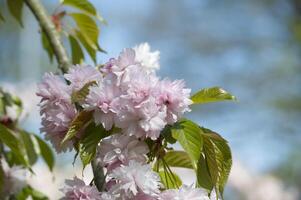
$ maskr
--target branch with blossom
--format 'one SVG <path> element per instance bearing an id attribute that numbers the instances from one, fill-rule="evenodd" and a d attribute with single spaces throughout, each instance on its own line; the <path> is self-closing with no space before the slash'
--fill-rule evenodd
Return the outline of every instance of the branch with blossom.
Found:
<path id="1" fill-rule="evenodd" d="M 155 74 L 159 66 L 159 51 L 151 52 L 148 44 L 144 43 L 132 48 L 124 49 L 117 58 L 112 58 L 99 69 L 88 65 L 75 65 L 63 76 L 46 73 L 38 87 L 37 95 L 41 98 L 40 106 L 42 121 L 42 126 L 41 130 L 52 144 L 58 153 L 67 151 L 74 148 L 85 166 L 94 160 L 104 173 L 103 177 L 95 177 L 91 185 L 86 185 L 76 177 L 72 180 L 66 180 L 67 187 L 61 190 L 65 193 L 64 199 L 80 199 L 84 197 L 88 199 L 192 199 L 208 199 L 212 196 L 221 196 L 231 165 L 231 153 L 226 141 L 218 134 L 197 125 L 191 121 L 183 118 L 184 113 L 191 111 L 190 106 L 207 100 L 216 101 L 225 99 L 231 95 L 221 89 L 214 88 L 202 90 L 191 97 L 189 88 L 186 88 L 183 80 L 170 80 L 166 78 L 162 79 Z M 187 186 L 183 185 L 178 175 L 172 171 L 171 167 L 183 167 L 190 168 L 196 171 L 197 181 L 194 186 Z M 171 145 L 177 140 L 185 151 L 174 151 Z M 104 179 L 102 181 L 96 180 L 100 178 Z"/>
<path id="2" fill-rule="evenodd" d="M 54 55 L 63 74 L 46 73 L 38 87 L 37 95 L 41 98 L 39 106 L 42 123 L 41 131 L 52 144 L 57 153 L 69 151 L 74 149 L 81 160 L 84 168 L 91 163 L 94 176 L 90 184 L 86 185 L 82 180 L 76 177 L 72 180 L 66 180 L 66 185 L 62 190 L 65 200 L 104 200 L 108 199 L 117 200 L 133 199 L 138 200 L 165 200 L 169 199 L 190 200 L 217 200 L 223 198 L 223 191 L 229 175 L 232 163 L 231 151 L 226 140 L 216 132 L 201 126 L 190 120 L 184 118 L 184 114 L 191 111 L 191 104 L 201 104 L 229 100 L 236 100 L 234 96 L 219 87 L 205 88 L 192 95 L 190 89 L 185 86 L 184 80 L 172 80 L 158 77 L 156 73 L 160 67 L 159 60 L 159 51 L 152 52 L 148 44 L 144 43 L 132 48 L 125 48 L 118 57 L 112 58 L 102 65 L 97 65 L 96 52 L 103 52 L 98 43 L 99 29 L 94 19 L 105 23 L 90 2 L 86 0 L 64 0 L 50 17 L 39 0 L 19 0 L 14 2 L 19 6 L 12 7 L 12 1 L 8 1 L 11 13 L 22 24 L 20 15 L 15 14 L 21 11 L 24 2 L 30 8 L 40 25 L 43 46 L 52 61 Z M 189 186 L 183 185 L 180 177 L 173 171 L 174 167 L 188 168 L 195 172 L 196 180 L 194 184 Z M 62 34 L 67 36 L 71 47 L 72 67 L 61 39 Z M 97 67 L 83 64 L 84 55 L 80 43 L 85 49 Z M 77 26 L 65 27 L 62 22 L 65 17 L 71 17 Z M 59 10 L 64 6 L 70 6 L 82 12 L 70 12 Z M 174 150 L 173 146 L 177 141 L 184 150 Z M 9 140 L 2 137 L 3 142 L 10 147 Z M 11 137 L 10 132 L 3 128 L 0 132 L 4 132 Z M 20 160 L 27 164 L 21 155 Z"/>

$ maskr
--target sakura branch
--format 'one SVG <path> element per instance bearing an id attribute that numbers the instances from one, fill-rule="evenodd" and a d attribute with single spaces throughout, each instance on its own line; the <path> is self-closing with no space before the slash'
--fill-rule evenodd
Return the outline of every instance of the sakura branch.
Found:
<path id="1" fill-rule="evenodd" d="M 173 81 L 167 78 L 162 79 L 155 74 L 159 67 L 159 51 L 151 52 L 148 44 L 144 43 L 133 48 L 124 49 L 117 58 L 112 58 L 99 69 L 88 65 L 76 65 L 69 69 L 67 73 L 62 76 L 49 73 L 45 74 L 42 81 L 38 86 L 37 94 L 41 99 L 40 108 L 42 120 L 42 126 L 41 131 L 45 133 L 45 137 L 51 142 L 58 153 L 75 149 L 81 158 L 84 167 L 92 161 L 104 171 L 104 182 L 100 186 L 94 179 L 89 186 L 76 177 L 72 180 L 66 180 L 66 187 L 62 189 L 66 200 L 86 198 L 103 200 L 108 199 L 165 200 L 169 199 L 194 200 L 202 200 L 217 199 L 220 194 L 211 189 L 220 189 L 215 186 L 206 191 L 198 186 L 202 180 L 194 185 L 198 187 L 183 185 L 178 176 L 171 170 L 170 166 L 175 166 L 169 161 L 165 160 L 168 153 L 173 154 L 172 147 L 168 147 L 171 138 L 179 141 L 181 145 L 183 141 L 177 137 L 176 131 L 171 135 L 166 134 L 166 130 L 173 132 L 182 122 L 183 115 L 191 110 L 190 105 L 194 103 L 190 98 L 190 89 L 185 87 L 185 83 L 182 79 Z M 204 131 L 204 137 L 217 137 L 221 143 L 225 141 L 217 134 L 197 126 L 198 130 L 194 134 Z M 188 153 L 183 152 L 190 163 L 189 167 L 193 168 L 194 162 L 190 157 L 190 151 L 194 151 L 193 147 L 184 146 L 183 147 Z M 210 139 L 207 139 L 210 144 L 219 146 Z M 187 141 L 193 145 L 195 141 Z M 202 156 L 199 151 L 197 157 Z"/>

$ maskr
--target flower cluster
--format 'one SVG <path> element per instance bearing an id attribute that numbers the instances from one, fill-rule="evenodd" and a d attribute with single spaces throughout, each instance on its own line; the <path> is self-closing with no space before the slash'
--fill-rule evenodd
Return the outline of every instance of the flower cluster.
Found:
<path id="1" fill-rule="evenodd" d="M 104 76 L 103 81 L 99 84 L 90 88 L 90 92 L 83 106 L 85 109 L 94 111 L 94 118 L 96 123 L 101 123 L 105 129 L 110 130 L 114 125 L 122 129 L 124 134 L 131 136 L 134 135 L 139 138 L 150 138 L 154 140 L 158 138 L 162 129 L 164 128 L 166 124 L 171 124 L 175 122 L 188 110 L 191 103 L 190 97 L 190 89 L 185 88 L 182 80 L 171 81 L 167 79 L 160 80 L 156 75 L 154 69 L 158 66 L 156 58 L 158 58 L 157 53 L 146 53 L 144 45 L 133 49 L 126 49 L 121 53 L 117 59 L 111 59 L 101 70 Z M 149 59 L 150 56 L 151 62 L 140 60 L 143 58 Z"/>
<path id="2" fill-rule="evenodd" d="M 40 108 L 42 119 L 42 130 L 58 152 L 65 151 L 72 148 L 72 139 L 62 147 L 61 143 L 76 115 L 82 110 L 93 113 L 93 120 L 96 126 L 102 126 L 107 132 L 116 127 L 121 132 L 112 135 L 101 140 L 97 150 L 96 162 L 105 169 L 106 177 L 103 191 L 99 192 L 95 186 L 87 185 L 78 178 L 66 181 L 66 187 L 62 190 L 66 196 L 62 199 L 71 200 L 105 200 L 109 199 L 116 200 L 159 200 L 176 199 L 205 200 L 209 199 L 207 193 L 202 190 L 184 186 L 178 190 L 166 190 L 162 192 L 163 186 L 160 181 L 160 176 L 153 171 L 147 159 L 147 155 L 150 150 L 144 139 L 157 140 L 165 126 L 173 124 L 179 120 L 185 112 L 190 111 L 189 105 L 193 102 L 190 99 L 190 89 L 186 88 L 183 80 L 160 79 L 156 74 L 156 70 L 159 69 L 159 51 L 151 52 L 149 45 L 145 43 L 133 48 L 124 49 L 117 58 L 111 58 L 102 68 L 98 69 L 84 65 L 73 66 L 64 77 L 52 74 L 46 74 L 38 87 L 37 95 L 41 97 Z M 79 101 L 74 101 L 74 94 L 81 92 L 84 87 L 88 87 L 88 93 Z M 80 130 L 74 137 L 80 139 Z"/>
<path id="3" fill-rule="evenodd" d="M 72 149 L 72 143 L 67 143 L 62 147 L 61 142 L 68 130 L 70 124 L 76 115 L 77 111 L 75 106 L 72 101 L 71 97 L 74 92 L 78 91 L 86 84 L 92 81 L 100 81 L 102 77 L 100 73 L 92 66 L 81 66 L 77 65 L 70 69 L 69 73 L 64 75 L 64 78 L 70 82 L 69 86 L 66 81 L 61 76 L 50 73 L 46 73 L 43 78 L 43 80 L 38 86 L 37 95 L 41 97 L 40 105 L 40 113 L 42 117 L 42 125 L 41 132 L 46 132 L 46 139 L 50 140 L 57 152 L 65 151 L 68 149 Z"/>
<path id="4" fill-rule="evenodd" d="M 190 186 L 183 186 L 177 190 L 175 189 L 169 189 L 157 194 L 156 196 L 149 195 L 154 192 L 152 189 L 156 183 L 152 182 L 153 178 L 149 176 L 149 169 L 145 171 L 145 167 L 143 165 L 144 170 L 141 170 L 141 166 L 132 163 L 132 166 L 127 169 L 119 169 L 122 170 L 127 170 L 129 173 L 127 180 L 124 176 L 122 171 L 122 175 L 123 185 L 115 185 L 119 187 L 119 188 L 113 192 L 98 192 L 95 186 L 84 185 L 86 184 L 76 177 L 72 180 L 66 180 L 67 187 L 61 190 L 66 195 L 60 200 L 220 200 L 220 198 L 217 198 L 213 190 L 209 197 L 205 190 L 198 188 L 194 188 Z M 144 175 L 144 177 L 148 176 L 151 180 L 147 180 L 146 179 L 147 183 L 142 183 L 143 180 L 137 181 L 144 190 L 143 193 L 139 187 L 137 191 L 136 186 L 131 178 L 132 175 L 135 170 L 133 167 L 137 167 L 138 174 L 136 175 L 137 179 L 141 172 L 146 172 L 148 175 Z M 135 192 L 135 195 L 128 196 L 128 191 Z M 149 191 L 149 194 L 144 193 Z M 116 172 L 118 175 L 119 171 Z"/>
<path id="5" fill-rule="evenodd" d="M 46 138 L 51 141 L 57 152 L 65 151 L 72 148 L 72 143 L 70 142 L 62 146 L 60 144 L 77 112 L 76 106 L 72 100 L 72 94 L 82 89 L 85 85 L 90 84 L 89 93 L 83 101 L 78 102 L 83 109 L 89 111 L 93 111 L 94 120 L 96 124 L 101 124 L 106 130 L 110 130 L 114 126 L 122 129 L 122 133 L 131 136 L 135 136 L 142 139 L 149 138 L 154 140 L 158 138 L 162 129 L 168 124 L 174 124 L 185 112 L 190 111 L 189 106 L 192 103 L 190 99 L 190 89 L 185 88 L 184 80 L 172 81 L 168 79 L 160 80 L 154 71 L 159 68 L 159 52 L 150 52 L 149 44 L 142 44 L 136 47 L 126 49 L 116 58 L 112 58 L 99 70 L 91 66 L 75 66 L 70 69 L 68 73 L 64 75 L 65 80 L 61 76 L 50 73 L 44 75 L 43 80 L 38 86 L 38 90 L 37 95 L 41 97 L 40 110 L 42 118 L 42 126 L 41 131 L 46 133 Z"/>
<path id="6" fill-rule="evenodd" d="M 76 177 L 75 176 L 73 180 L 67 180 L 65 181 L 66 187 L 60 190 L 64 193 L 65 193 L 65 197 L 61 198 L 61 200 L 101 200 L 101 196 L 96 187 L 94 186 L 90 186 L 85 184 L 85 182 Z"/>

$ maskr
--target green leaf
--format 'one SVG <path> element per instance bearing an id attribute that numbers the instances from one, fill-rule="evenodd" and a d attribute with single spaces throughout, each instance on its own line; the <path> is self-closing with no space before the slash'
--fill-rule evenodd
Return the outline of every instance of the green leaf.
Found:
<path id="1" fill-rule="evenodd" d="M 5 20 L 1 12 L 0 13 L 0 19 L 1 21 L 5 21 Z"/>
<path id="2" fill-rule="evenodd" d="M 172 136 L 181 144 L 182 148 L 186 151 L 190 158 L 193 166 L 196 170 L 197 163 L 199 159 L 202 150 L 203 144 L 203 139 L 200 133 L 200 127 L 196 124 L 189 120 L 182 120 L 174 125 L 172 128 Z"/>
<path id="3" fill-rule="evenodd" d="M 73 18 L 77 25 L 81 33 L 91 47 L 96 50 L 98 49 L 98 42 L 99 30 L 97 25 L 93 19 L 89 16 L 85 14 L 81 13 L 69 13 L 69 15 Z"/>
<path id="4" fill-rule="evenodd" d="M 236 100 L 236 98 L 232 95 L 223 89 L 218 87 L 214 87 L 210 88 L 207 88 L 203 89 L 192 96 L 191 99 L 192 100 L 194 104 L 202 104 L 206 103 L 222 101 L 227 100 Z"/>
<path id="5" fill-rule="evenodd" d="M 6 111 L 6 108 L 5 103 L 2 97 L 0 96 L 0 116 L 1 118 L 3 114 L 4 115 Z M 0 94 L 1 95 L 1 92 Z"/>
<path id="6" fill-rule="evenodd" d="M 17 136 L 10 130 L 4 126 L 0 124 L 0 139 L 5 145 L 9 147 L 16 158 L 20 163 L 26 167 L 29 167 L 29 164 L 26 155 L 26 151 L 24 147 Z"/>
<path id="7" fill-rule="evenodd" d="M 31 134 L 28 133 L 24 131 L 20 131 L 20 134 L 22 138 L 28 158 L 30 165 L 31 165 L 35 164 L 38 158 L 37 152 L 36 152 L 34 144 L 31 138 Z"/>
<path id="8" fill-rule="evenodd" d="M 168 189 L 174 189 L 178 188 L 182 186 L 182 182 L 179 176 L 173 172 L 167 171 L 168 170 L 164 171 L 163 170 L 159 172 L 159 174 L 161 181 L 167 190 Z"/>
<path id="9" fill-rule="evenodd" d="M 0 115 L 5 115 L 6 113 L 6 107 L 10 107 L 15 106 L 16 114 L 16 119 L 18 119 L 18 118 L 22 112 L 23 109 L 22 102 L 19 97 L 16 96 L 2 90 L 2 88 L 0 88 Z"/>
<path id="10" fill-rule="evenodd" d="M 68 140 L 72 139 L 83 127 L 84 129 L 84 125 L 89 122 L 92 118 L 93 115 L 91 114 L 94 112 L 88 111 L 83 111 L 79 113 L 78 113 L 76 117 L 75 117 L 71 123 L 70 127 L 64 138 L 61 143 L 61 145 L 65 144 Z"/>
<path id="11" fill-rule="evenodd" d="M 106 175 L 105 177 L 104 172 L 102 165 L 99 164 L 96 159 L 93 159 L 92 162 L 92 169 L 94 177 L 94 181 L 95 185 L 99 191 L 103 191 L 104 190 L 103 186 L 104 187 Z"/>
<path id="12" fill-rule="evenodd" d="M 210 139 L 204 137 L 204 153 L 206 158 L 206 162 L 209 170 L 209 172 L 213 185 L 216 185 L 217 183 L 218 178 L 219 170 L 217 162 L 217 156 L 215 152 L 215 148 Z"/>
<path id="13" fill-rule="evenodd" d="M 6 151 L 5 156 L 5 158 L 9 166 L 11 167 L 15 165 L 23 165 L 18 159 L 12 151 Z"/>
<path id="14" fill-rule="evenodd" d="M 204 168 L 204 165 L 207 166 L 208 170 L 199 170 L 198 168 L 198 173 L 202 172 L 204 174 L 198 174 L 198 183 L 202 186 L 202 182 L 199 181 L 200 180 L 202 181 L 201 177 L 206 180 L 205 173 L 208 173 L 212 184 L 221 195 L 223 194 L 224 187 L 228 179 L 232 164 L 232 157 L 230 148 L 226 140 L 224 139 L 218 134 L 208 129 L 201 127 L 202 133 L 204 140 L 204 145 L 203 147 L 204 151 L 204 155 L 205 165 L 204 162 L 202 167 L 200 162 L 198 167 Z M 204 188 L 204 182 L 203 185 Z"/>
<path id="15" fill-rule="evenodd" d="M 84 136 L 79 142 L 79 152 L 81 160 L 83 164 L 84 169 L 86 165 L 90 163 L 95 156 L 96 152 L 96 149 L 100 140 L 108 136 L 109 136 L 109 132 L 105 130 L 102 126 L 98 126 L 93 123 L 91 123 L 86 129 L 84 135 Z"/>
<path id="16" fill-rule="evenodd" d="M 200 157 L 199 162 L 198 160 L 198 165 L 196 173 L 197 177 L 197 186 L 200 187 L 204 188 L 210 191 L 213 189 L 214 185 L 212 182 L 210 175 L 208 165 L 207 167 L 207 163 L 203 154 Z"/>
<path id="17" fill-rule="evenodd" d="M 42 193 L 36 190 L 30 186 L 29 185 L 25 187 L 24 187 L 18 195 L 17 194 L 16 200 L 27 200 L 29 196 L 33 200 L 48 200 L 48 197 Z"/>
<path id="18" fill-rule="evenodd" d="M 82 62 L 84 59 L 84 55 L 80 45 L 77 40 L 76 38 L 75 38 L 71 35 L 69 35 L 69 40 L 71 48 L 72 58 L 72 63 L 74 64 L 78 64 L 82 63 Z"/>
<path id="19" fill-rule="evenodd" d="M 33 137 L 35 137 L 38 143 L 40 151 L 40 153 L 43 159 L 49 168 L 51 172 L 52 171 L 55 163 L 54 155 L 53 152 L 49 146 L 46 142 L 36 135 Z"/>
<path id="20" fill-rule="evenodd" d="M 98 13 L 97 12 L 94 6 L 87 0 L 64 0 L 62 3 L 62 4 L 71 6 L 75 8 L 79 9 L 84 12 L 91 15 L 96 17 L 98 20 L 104 24 L 107 24 L 106 20 Z"/>
<path id="21" fill-rule="evenodd" d="M 75 29 L 76 36 L 84 47 L 85 47 L 86 50 L 93 61 L 95 63 L 97 62 L 96 57 L 96 55 L 97 49 L 96 49 L 92 47 L 91 46 L 87 41 L 86 39 L 80 31 L 76 30 Z"/>
<path id="22" fill-rule="evenodd" d="M 105 50 L 100 47 L 98 43 L 97 44 L 97 50 L 104 53 L 107 53 Z"/>
<path id="23" fill-rule="evenodd" d="M 41 33 L 41 37 L 42 45 L 44 49 L 47 53 L 50 61 L 51 62 L 53 61 L 54 53 L 53 49 L 49 41 L 48 37 L 47 37 L 45 32 L 43 30 Z"/>
<path id="24" fill-rule="evenodd" d="M 172 167 L 179 167 L 184 168 L 193 169 L 193 166 L 191 160 L 189 156 L 186 152 L 182 151 L 170 151 L 165 154 L 164 159 L 167 164 Z"/>
<path id="25" fill-rule="evenodd" d="M 94 16 L 98 15 L 97 14 L 96 9 L 94 7 L 89 1 L 85 0 L 64 0 L 62 3 L 62 4 L 71 6 L 79 9 L 85 12 Z"/>
<path id="26" fill-rule="evenodd" d="M 73 92 L 71 96 L 72 102 L 82 102 L 87 98 L 85 97 L 89 94 L 90 88 L 90 86 L 96 85 L 96 82 L 94 81 L 92 81 L 87 83 L 78 91 Z"/>
<path id="27" fill-rule="evenodd" d="M 224 188 L 225 185 L 227 181 L 231 170 L 232 162 L 232 157 L 230 148 L 227 141 L 225 140 L 215 132 L 211 132 L 209 135 L 207 131 L 207 136 L 209 137 L 213 144 L 215 149 L 216 159 L 218 167 L 218 178 L 217 183 L 220 194 L 223 194 Z M 205 130 L 208 131 L 208 129 Z"/>
<path id="28" fill-rule="evenodd" d="M 177 140 L 174 138 L 173 138 L 171 130 L 172 126 L 168 125 L 161 131 L 161 134 L 165 139 L 168 143 L 172 144 L 176 143 Z"/>
<path id="29" fill-rule="evenodd" d="M 8 7 L 11 14 L 19 23 L 21 26 L 22 27 L 23 27 L 22 16 L 23 2 L 24 4 L 23 0 L 7 0 Z"/>

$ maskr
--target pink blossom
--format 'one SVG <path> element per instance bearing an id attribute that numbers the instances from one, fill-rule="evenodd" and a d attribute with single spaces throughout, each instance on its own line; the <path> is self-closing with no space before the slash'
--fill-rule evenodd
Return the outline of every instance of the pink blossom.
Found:
<path id="1" fill-rule="evenodd" d="M 71 93 L 71 89 L 66 83 L 63 78 L 57 75 L 55 75 L 51 73 L 46 73 L 43 77 L 42 82 L 38 84 L 38 90 L 36 94 L 41 97 L 41 102 L 57 101 L 61 101 L 70 102 L 71 100 L 71 96 L 70 98 Z"/>
<path id="2" fill-rule="evenodd" d="M 61 143 L 67 132 L 70 124 L 74 118 L 76 114 L 76 111 L 74 106 L 68 103 L 62 102 L 56 102 L 52 103 L 48 103 L 46 108 L 42 111 L 41 110 L 42 120 L 42 127 L 40 128 L 41 132 L 45 132 L 45 138 L 51 142 L 57 152 L 66 151 L 67 149 L 71 150 L 72 148 L 72 144 L 71 142 L 67 143 L 62 146 Z"/>
<path id="3" fill-rule="evenodd" d="M 138 123 L 141 128 L 145 131 L 146 135 L 146 137 L 150 137 L 152 139 L 156 139 L 160 136 L 160 131 L 165 127 L 166 123 L 165 119 L 166 115 L 166 111 L 165 109 L 161 109 L 156 105 L 155 100 L 155 99 L 151 97 L 146 101 L 142 103 L 139 106 L 135 107 L 139 109 L 139 115 L 140 119 Z"/>
<path id="4" fill-rule="evenodd" d="M 109 62 L 105 64 L 105 66 L 101 69 L 105 74 L 106 76 L 110 76 L 112 80 L 114 80 L 118 86 L 127 67 L 131 66 L 136 64 L 135 59 L 135 52 L 133 49 L 127 48 L 122 51 L 119 56 L 118 59 L 110 59 Z"/>
<path id="5" fill-rule="evenodd" d="M 70 83 L 71 88 L 76 91 L 80 90 L 85 84 L 92 82 L 96 82 L 101 81 L 102 77 L 101 73 L 94 67 L 93 67 L 89 65 L 76 65 L 69 69 L 69 71 L 64 76 Z"/>
<path id="6" fill-rule="evenodd" d="M 123 100 L 124 103 L 122 108 L 117 112 L 117 116 L 115 122 L 117 127 L 122 128 L 125 134 L 130 135 L 134 135 L 139 138 L 144 138 L 148 137 L 152 139 L 158 138 L 162 129 L 163 129 L 166 124 L 165 120 L 166 116 L 166 111 L 157 106 L 155 98 L 151 97 L 136 106 L 131 102 Z"/>
<path id="7" fill-rule="evenodd" d="M 136 65 L 132 65 L 134 66 L 129 67 L 127 71 L 124 73 L 121 87 L 124 92 L 125 90 L 126 94 L 122 96 L 124 97 L 123 98 L 131 99 L 134 103 L 138 104 L 145 100 L 150 96 L 152 91 L 156 85 L 158 81 L 158 77 L 156 77 L 154 73 L 149 74 L 143 70 L 140 69 L 142 68 Z"/>
<path id="8" fill-rule="evenodd" d="M 42 126 L 40 130 L 46 134 L 46 139 L 50 140 L 57 152 L 65 151 L 72 148 L 71 142 L 67 143 L 63 146 L 60 145 L 61 141 L 64 137 L 69 127 L 70 123 L 74 118 L 76 114 L 76 110 L 73 104 L 71 104 L 71 92 L 70 88 L 66 83 L 60 76 L 55 75 L 51 74 L 45 74 L 42 81 L 38 86 L 37 95 L 41 97 L 40 108 L 40 114 L 42 118 Z"/>
<path id="9" fill-rule="evenodd" d="M 112 128 L 114 121 L 115 114 L 114 112 L 114 108 L 117 103 L 116 103 L 120 94 L 120 92 L 119 88 L 114 85 L 113 84 L 108 82 L 104 82 L 102 85 L 98 86 L 94 86 L 90 88 L 90 92 L 86 98 L 85 104 L 83 105 L 85 109 L 90 110 L 94 110 L 94 120 L 96 124 L 102 124 L 103 126 L 106 130 L 110 130 Z"/>
<path id="10" fill-rule="evenodd" d="M 122 165 L 119 167 L 113 170 L 113 171 L 109 176 L 117 181 L 115 188 L 123 194 L 128 197 L 132 197 L 136 195 L 140 192 L 142 192 L 147 195 L 155 197 L 158 196 L 159 192 L 160 183 L 160 179 L 159 175 L 152 170 L 150 165 L 146 164 L 142 164 L 138 162 L 134 161 L 131 160 L 128 165 Z"/>
<path id="11" fill-rule="evenodd" d="M 161 105 L 166 106 L 167 110 L 167 115 L 166 119 L 169 124 L 172 124 L 179 120 L 185 112 L 189 112 L 190 110 L 189 106 L 193 102 L 189 99 L 191 90 L 187 88 L 185 88 L 185 84 L 183 80 L 179 80 L 171 81 L 167 79 L 163 79 L 165 80 L 160 81 L 156 87 L 154 91 L 154 95 L 155 95 L 157 99 L 157 103 Z"/>
<path id="12" fill-rule="evenodd" d="M 137 195 L 132 198 L 132 200 L 156 200 L 159 198 L 152 196 L 148 195 L 142 192 L 139 192 Z"/>
<path id="13" fill-rule="evenodd" d="M 100 197 L 102 196 L 95 186 L 90 186 L 85 184 L 84 181 L 83 181 L 76 177 L 75 176 L 73 180 L 66 180 L 65 183 L 67 186 L 60 190 L 66 195 L 60 200 L 102 200 Z"/>
<path id="14" fill-rule="evenodd" d="M 159 62 L 160 52 L 158 51 L 151 52 L 150 49 L 150 47 L 148 43 L 143 43 L 139 45 L 134 47 L 135 53 L 135 61 L 139 63 L 141 63 L 141 67 L 143 67 L 145 71 L 150 72 L 154 72 L 154 71 L 159 69 L 160 67 Z"/>
<path id="15" fill-rule="evenodd" d="M 112 194 L 111 192 L 102 192 L 101 195 L 100 200 L 120 200 L 118 199 L 122 200 L 121 199 L 117 197 L 120 195 L 116 194 Z"/>
<path id="16" fill-rule="evenodd" d="M 130 137 L 126 135 L 119 134 L 115 134 L 110 137 L 103 139 L 101 142 L 97 152 L 97 158 L 100 162 L 101 165 L 107 167 L 108 170 L 112 170 L 117 167 L 118 167 L 122 164 L 128 164 L 130 160 L 135 160 L 139 162 L 145 162 L 146 160 L 146 155 L 149 151 L 147 145 L 143 142 L 138 140 L 134 137 Z"/>
<path id="17" fill-rule="evenodd" d="M 186 186 L 183 186 L 179 189 L 172 189 L 164 191 L 160 194 L 159 200 L 210 200 L 206 191 L 200 188 L 193 188 L 191 185 L 190 187 Z"/>

